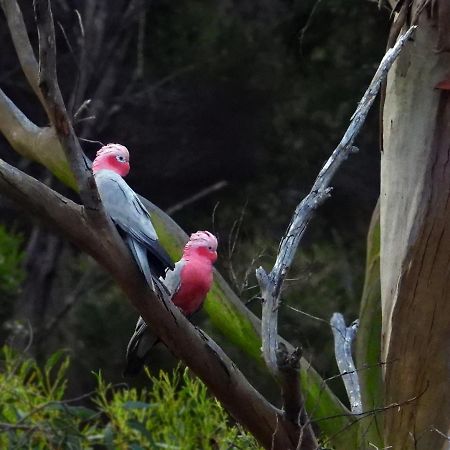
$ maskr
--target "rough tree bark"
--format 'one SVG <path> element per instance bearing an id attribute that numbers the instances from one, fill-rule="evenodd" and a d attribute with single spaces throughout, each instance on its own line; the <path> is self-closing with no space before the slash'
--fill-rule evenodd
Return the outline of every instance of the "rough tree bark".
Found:
<path id="1" fill-rule="evenodd" d="M 414 42 L 398 59 L 388 77 L 383 115 L 383 148 L 381 174 L 381 278 L 383 342 L 382 351 L 384 360 L 385 404 L 400 403 L 416 397 L 416 401 L 386 411 L 384 426 L 384 444 L 395 449 L 448 449 L 450 444 L 446 438 L 450 423 L 450 284 L 450 164 L 450 91 L 442 84 L 443 89 L 436 89 L 437 84 L 449 78 L 450 68 L 450 8 L 447 0 L 429 1 L 397 2 L 400 9 L 392 30 L 395 34 L 409 18 L 419 25 Z"/>

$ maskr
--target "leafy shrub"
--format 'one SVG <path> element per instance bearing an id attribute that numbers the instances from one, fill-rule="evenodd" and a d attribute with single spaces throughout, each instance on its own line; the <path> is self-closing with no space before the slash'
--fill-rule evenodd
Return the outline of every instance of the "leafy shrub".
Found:
<path id="1" fill-rule="evenodd" d="M 231 425 L 227 414 L 216 400 L 208 395 L 206 388 L 198 379 L 192 378 L 187 370 L 178 369 L 171 375 L 162 371 L 156 378 L 148 374 L 152 387 L 139 391 L 133 388 L 117 388 L 106 382 L 101 375 L 97 375 L 98 386 L 95 392 L 71 400 L 63 399 L 67 383 L 66 374 L 70 361 L 61 351 L 53 354 L 42 369 L 33 359 L 25 358 L 4 346 L 1 355 L 2 369 L 0 373 L 0 448 L 37 449 L 159 449 L 231 449 L 236 448 L 255 449 L 259 448 L 255 440 L 237 425 Z M 87 407 L 79 404 L 83 400 L 95 406 Z"/>

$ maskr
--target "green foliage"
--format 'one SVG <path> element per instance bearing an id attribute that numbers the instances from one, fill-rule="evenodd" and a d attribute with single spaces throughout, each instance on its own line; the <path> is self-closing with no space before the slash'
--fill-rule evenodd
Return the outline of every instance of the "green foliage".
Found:
<path id="1" fill-rule="evenodd" d="M 41 369 L 34 360 L 24 358 L 5 346 L 2 350 L 1 358 L 2 368 L 0 372 L 0 448 L 14 448 L 51 449 L 55 448 L 76 449 L 106 448 L 111 449 L 156 449 L 160 448 L 181 449 L 223 449 L 236 447 L 250 449 L 259 448 L 255 440 L 238 426 L 230 424 L 228 415 L 216 400 L 208 396 L 206 388 L 199 380 L 190 376 L 187 370 L 176 370 L 172 376 L 162 371 L 158 377 L 148 376 L 153 388 L 139 391 L 135 389 L 116 389 L 98 374 L 97 378 L 98 386 L 95 392 L 72 400 L 63 400 L 67 385 L 66 374 L 70 360 L 60 351 L 53 354 Z M 91 400 L 98 408 L 74 405 L 74 401 Z"/>
<path id="2" fill-rule="evenodd" d="M 82 444 L 86 443 L 89 449 L 89 439 L 95 430 L 94 423 L 85 420 L 97 413 L 86 408 L 75 407 L 63 401 L 63 397 L 66 387 L 65 375 L 69 362 L 68 358 L 63 356 L 63 352 L 57 352 L 50 357 L 43 368 L 38 367 L 35 361 L 30 359 L 24 359 L 5 346 L 2 350 L 2 368 L 0 375 L 0 447 L 5 449 L 20 448 L 46 449 L 59 448 L 82 448 Z"/>
<path id="3" fill-rule="evenodd" d="M 98 380 L 98 395 L 96 401 L 100 409 L 108 417 L 108 424 L 105 430 L 108 434 L 116 447 L 122 448 L 125 444 L 137 449 L 150 444 L 152 448 L 197 449 L 206 449 L 210 448 L 221 449 L 232 448 L 234 444 L 240 448 L 253 449 L 259 448 L 253 438 L 241 430 L 239 426 L 229 426 L 227 414 L 216 400 L 208 395 L 205 385 L 191 376 L 187 369 L 183 371 L 176 369 L 172 375 L 162 371 L 157 378 L 147 373 L 153 385 L 151 390 L 143 389 L 139 392 L 135 389 L 120 390 L 115 392 L 111 401 L 108 395 L 111 385 L 106 385 L 99 375 Z"/>

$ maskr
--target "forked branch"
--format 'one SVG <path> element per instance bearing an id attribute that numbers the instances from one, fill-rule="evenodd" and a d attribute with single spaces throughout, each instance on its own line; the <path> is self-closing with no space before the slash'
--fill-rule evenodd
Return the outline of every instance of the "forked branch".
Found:
<path id="1" fill-rule="evenodd" d="M 352 414 L 362 414 L 362 403 L 358 373 L 355 366 L 352 355 L 352 345 L 356 337 L 358 326 L 358 320 L 354 321 L 350 326 L 346 326 L 343 315 L 339 313 L 334 313 L 330 321 L 331 326 L 334 338 L 335 356 L 338 367 L 343 380 L 350 403 Z"/>
<path id="2" fill-rule="evenodd" d="M 296 208 L 287 231 L 281 241 L 275 263 L 269 274 L 261 267 L 257 269 L 256 274 L 260 287 L 263 304 L 262 313 L 262 351 L 267 366 L 273 375 L 282 383 L 286 382 L 285 378 L 280 377 L 280 372 L 277 362 L 277 352 L 279 348 L 278 327 L 278 311 L 282 287 L 295 256 L 298 247 L 306 229 L 316 210 L 330 195 L 332 189 L 330 183 L 335 173 L 350 154 L 355 153 L 358 149 L 352 145 L 365 122 L 368 113 L 387 75 L 390 68 L 416 27 L 412 26 L 405 34 L 400 37 L 394 46 L 386 52 L 370 84 L 351 119 L 349 126 L 340 142 L 319 173 L 310 192 L 299 204 Z M 283 392 L 288 388 L 282 387 Z"/>

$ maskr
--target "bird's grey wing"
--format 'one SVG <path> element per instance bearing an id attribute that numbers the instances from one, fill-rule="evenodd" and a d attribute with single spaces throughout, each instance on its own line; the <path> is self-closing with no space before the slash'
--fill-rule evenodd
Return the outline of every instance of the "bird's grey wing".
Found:
<path id="1" fill-rule="evenodd" d="M 126 235 L 125 240 L 129 248 L 132 253 L 135 260 L 142 273 L 143 273 L 147 283 L 151 288 L 154 292 L 155 288 L 153 278 L 148 261 L 146 248 L 139 242 L 133 239 L 130 235 Z"/>
<path id="2" fill-rule="evenodd" d="M 174 265 L 170 257 L 159 243 L 157 235 L 147 211 L 135 193 L 122 178 L 122 177 L 114 172 L 106 170 L 102 170 L 96 174 L 95 179 L 102 202 L 107 212 L 118 227 L 140 244 L 149 250 L 149 263 L 158 276 L 163 275 L 166 268 L 173 268 Z M 139 249 L 131 247 L 130 243 L 128 243 L 133 254 L 140 253 Z"/>
<path id="3" fill-rule="evenodd" d="M 135 330 L 128 344 L 126 354 L 126 366 L 123 373 L 124 376 L 136 376 L 141 370 L 144 365 L 153 346 L 157 344 L 159 340 L 156 335 L 153 334 L 143 319 L 139 316 Z"/>

